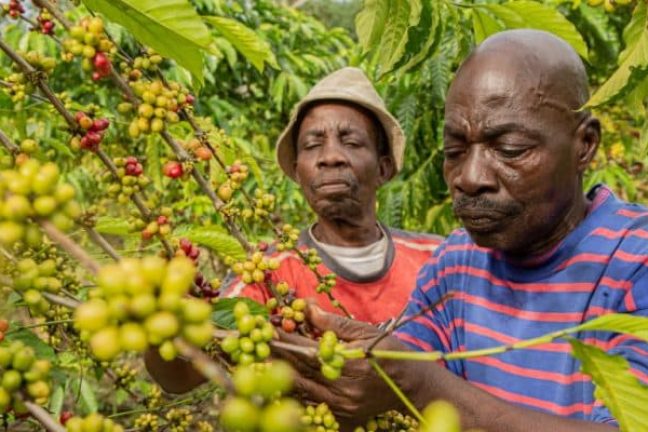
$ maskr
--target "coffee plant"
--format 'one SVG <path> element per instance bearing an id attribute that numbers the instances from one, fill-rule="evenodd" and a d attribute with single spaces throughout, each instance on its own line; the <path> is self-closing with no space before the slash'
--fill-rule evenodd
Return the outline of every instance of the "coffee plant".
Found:
<path id="1" fill-rule="evenodd" d="M 445 88 L 455 67 L 473 44 L 495 31 L 515 26 L 505 18 L 520 12 L 516 3 L 411 1 L 409 22 L 399 22 L 404 14 L 382 14 L 397 2 L 366 2 L 356 19 L 358 47 L 344 29 L 329 29 L 312 17 L 269 1 L 247 2 L 170 0 L 163 6 L 152 0 L 82 1 L 10 0 L 2 5 L 0 75 L 0 382 L 0 427 L 13 431 L 201 431 L 325 432 L 340 430 L 340 424 L 326 404 L 311 405 L 295 398 L 291 366 L 271 359 L 277 327 L 316 339 L 318 348 L 282 345 L 320 361 L 322 375 L 335 383 L 347 360 L 368 361 L 402 399 L 411 412 L 389 411 L 367 421 L 355 431 L 460 431 L 459 415 L 451 405 L 438 400 L 420 413 L 377 364 L 380 358 L 432 361 L 495 354 L 521 346 L 494 347 L 486 352 L 419 353 L 353 349 L 330 330 L 319 335 L 306 321 L 306 304 L 287 283 L 269 277 L 279 264 L 270 250 L 296 254 L 317 277 L 317 291 L 327 296 L 344 316 L 350 313 L 335 298 L 335 274 L 324 274 L 317 251 L 297 247 L 297 239 L 309 212 L 297 189 L 271 164 L 272 142 L 288 118 L 290 108 L 319 77 L 347 63 L 360 63 L 373 77 L 406 130 L 410 140 L 404 172 L 380 193 L 380 218 L 395 226 L 447 233 L 454 225 L 440 171 L 439 136 Z M 524 16 L 526 26 L 555 30 L 587 58 L 588 47 L 573 21 L 592 47 L 606 38 L 608 56 L 620 55 L 623 25 L 636 29 L 646 18 L 645 4 L 611 1 L 576 4 L 567 1 L 525 2 L 532 12 Z M 645 199 L 647 191 L 627 174 L 641 175 L 645 156 L 633 151 L 645 134 L 639 115 L 618 104 L 603 110 L 603 127 L 614 139 L 602 148 L 597 163 L 606 168 L 592 173 L 590 181 L 606 181 L 632 199 Z M 631 51 L 616 71 L 591 52 L 590 69 L 600 87 L 589 103 L 593 106 L 613 104 L 625 96 L 643 110 L 645 54 L 632 48 L 640 36 L 626 31 L 625 49 Z M 151 354 L 169 362 L 189 362 L 209 383 L 181 396 L 166 395 L 144 371 L 142 358 Z M 593 329 L 640 334 L 648 327 L 641 318 L 611 315 L 523 343 L 527 347 Z M 247 283 L 264 284 L 273 297 L 264 305 L 218 296 L 228 273 Z M 612 413 L 633 423 L 620 424 L 625 431 L 648 426 L 646 414 L 625 417 L 625 407 L 603 396 Z M 640 384 L 617 389 L 605 376 L 592 373 L 595 383 L 630 397 L 648 399 Z M 595 365 L 608 357 L 583 345 L 579 360 Z M 637 76 L 620 83 L 619 74 L 624 67 Z M 496 24 L 486 29 L 478 23 L 486 15 Z M 386 32 L 398 44 L 380 43 Z M 618 368 L 618 375 L 628 376 L 627 364 Z"/>

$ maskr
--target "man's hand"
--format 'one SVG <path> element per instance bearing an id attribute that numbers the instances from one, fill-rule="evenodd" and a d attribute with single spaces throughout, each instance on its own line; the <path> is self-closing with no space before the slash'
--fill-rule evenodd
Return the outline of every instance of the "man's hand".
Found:
<path id="1" fill-rule="evenodd" d="M 297 394 L 304 400 L 317 403 L 325 400 L 340 422 L 347 424 L 361 424 L 370 417 L 400 406 L 398 398 L 377 374 L 366 360 L 348 360 L 345 364 L 341 377 L 333 382 L 324 378 L 320 372 L 320 361 L 316 358 L 275 347 L 274 351 L 276 355 L 287 360 L 297 369 L 298 375 L 295 384 Z M 314 304 L 310 304 L 307 310 L 307 318 L 312 326 L 321 331 L 330 330 L 335 332 L 340 340 L 347 342 L 346 346 L 350 349 L 356 348 L 365 349 L 378 337 L 382 335 L 382 331 L 372 325 L 352 320 L 333 314 L 325 312 Z M 281 341 L 300 346 L 318 349 L 318 342 L 298 335 L 279 331 Z M 394 338 L 387 337 L 378 344 L 379 349 L 405 350 Z"/>

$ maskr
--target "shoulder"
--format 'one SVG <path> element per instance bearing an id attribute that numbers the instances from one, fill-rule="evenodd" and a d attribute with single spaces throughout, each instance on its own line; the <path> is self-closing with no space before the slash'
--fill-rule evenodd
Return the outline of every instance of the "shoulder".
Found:
<path id="1" fill-rule="evenodd" d="M 387 227 L 386 230 L 394 243 L 397 245 L 416 250 L 433 252 L 444 240 L 444 237 L 433 234 L 408 231 Z"/>

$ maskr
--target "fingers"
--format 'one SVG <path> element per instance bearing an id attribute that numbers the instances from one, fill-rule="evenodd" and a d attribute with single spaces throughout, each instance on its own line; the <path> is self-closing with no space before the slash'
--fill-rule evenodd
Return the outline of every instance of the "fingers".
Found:
<path id="1" fill-rule="evenodd" d="M 377 336 L 381 333 L 377 328 L 371 325 L 350 319 L 331 313 L 326 312 L 315 304 L 309 303 L 306 312 L 310 323 L 320 331 L 333 330 L 340 339 L 347 341 L 366 339 Z"/>

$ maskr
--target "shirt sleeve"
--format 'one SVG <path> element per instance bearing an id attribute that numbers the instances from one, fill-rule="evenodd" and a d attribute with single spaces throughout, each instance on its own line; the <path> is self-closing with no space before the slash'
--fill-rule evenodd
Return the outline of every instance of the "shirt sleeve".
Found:
<path id="1" fill-rule="evenodd" d="M 431 259 L 422 267 L 417 276 L 416 287 L 410 297 L 403 320 L 408 321 L 395 332 L 395 336 L 402 342 L 410 348 L 417 351 L 437 351 L 448 352 L 452 351 L 449 329 L 449 313 L 447 304 L 440 304 L 434 307 L 446 292 L 444 280 L 438 276 L 439 261 L 442 247 L 439 247 Z"/>
<path id="2" fill-rule="evenodd" d="M 628 362 L 630 366 L 630 371 L 638 380 L 641 384 L 648 385 L 648 343 L 644 340 L 625 334 L 618 334 L 611 338 L 608 343 L 608 353 L 624 357 Z M 645 287 L 648 287 L 648 268 L 644 265 L 639 274 L 631 279 L 629 289 L 623 300 L 623 304 L 619 310 L 620 313 L 626 313 L 637 316 L 648 317 L 648 292 Z M 608 409 L 598 401 L 592 412 L 592 421 L 602 423 L 617 424 L 617 422 Z"/>

